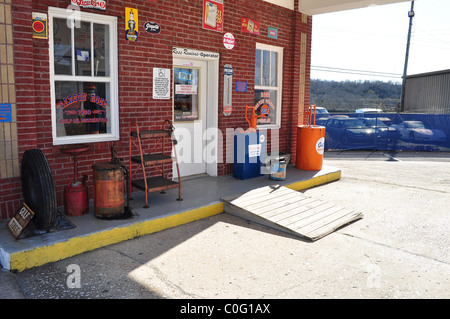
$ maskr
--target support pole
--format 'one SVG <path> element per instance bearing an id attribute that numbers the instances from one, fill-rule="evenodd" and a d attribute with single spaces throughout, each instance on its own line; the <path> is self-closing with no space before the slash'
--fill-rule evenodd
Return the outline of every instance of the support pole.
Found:
<path id="1" fill-rule="evenodd" d="M 409 56 L 410 42 L 413 18 L 415 14 L 414 11 L 414 1 L 415 0 L 411 1 L 411 9 L 408 13 L 408 15 L 410 19 L 409 23 L 409 27 L 407 39 L 407 43 L 405 59 L 404 70 L 402 80 L 401 103 L 400 101 L 400 112 L 404 112 L 405 110 L 404 99 L 405 101 L 405 93 L 406 81 L 408 62 Z"/>

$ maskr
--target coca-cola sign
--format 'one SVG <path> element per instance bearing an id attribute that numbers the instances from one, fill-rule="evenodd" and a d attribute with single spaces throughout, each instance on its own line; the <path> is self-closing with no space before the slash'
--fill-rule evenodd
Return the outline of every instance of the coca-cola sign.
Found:
<path id="1" fill-rule="evenodd" d="M 106 1 L 102 0 L 71 0 L 71 4 L 77 6 L 85 8 L 97 9 L 102 10 L 106 10 Z"/>

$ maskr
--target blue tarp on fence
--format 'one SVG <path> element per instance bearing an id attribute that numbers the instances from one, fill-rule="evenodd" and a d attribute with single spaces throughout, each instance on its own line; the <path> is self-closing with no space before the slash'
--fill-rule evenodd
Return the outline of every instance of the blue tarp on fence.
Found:
<path id="1" fill-rule="evenodd" d="M 352 149 L 385 150 L 408 151 L 428 151 L 435 152 L 439 151 L 450 152 L 450 115 L 446 114 L 416 114 L 394 113 L 361 114 L 357 113 L 342 113 L 340 114 L 333 114 L 329 117 L 316 119 L 316 125 L 325 126 L 325 149 L 347 150 Z"/>

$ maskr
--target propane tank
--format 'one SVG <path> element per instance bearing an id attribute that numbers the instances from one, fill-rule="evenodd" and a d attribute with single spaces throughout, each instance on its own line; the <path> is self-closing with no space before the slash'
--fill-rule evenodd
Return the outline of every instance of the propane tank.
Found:
<path id="1" fill-rule="evenodd" d="M 74 179 L 71 180 L 68 185 L 65 186 L 64 191 L 64 200 L 65 214 L 69 216 L 80 216 L 84 214 L 88 213 L 89 209 L 88 193 L 88 189 L 86 185 L 87 175 L 84 175 L 82 181 L 74 181 Z"/>

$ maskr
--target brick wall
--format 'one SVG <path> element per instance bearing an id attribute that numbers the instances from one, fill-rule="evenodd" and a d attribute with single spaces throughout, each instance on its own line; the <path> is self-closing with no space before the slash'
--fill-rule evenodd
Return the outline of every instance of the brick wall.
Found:
<path id="1" fill-rule="evenodd" d="M 107 11 L 80 9 L 84 11 L 119 17 L 118 22 L 119 93 L 120 141 L 114 142 L 121 158 L 127 159 L 128 153 L 127 131 L 131 122 L 136 120 L 141 127 L 159 128 L 164 120 L 172 117 L 172 100 L 152 100 L 152 67 L 172 68 L 172 50 L 174 46 L 220 53 L 219 95 L 219 129 L 225 132 L 226 128 L 248 127 L 244 115 L 244 106 L 253 104 L 254 86 L 255 42 L 284 47 L 282 127 L 280 131 L 280 151 L 291 152 L 295 158 L 296 129 L 298 122 L 299 105 L 309 105 L 309 76 L 311 17 L 303 17 L 297 9 L 293 11 L 259 0 L 224 1 L 224 31 L 233 33 L 237 42 L 233 50 L 226 50 L 222 43 L 223 33 L 204 30 L 201 25 L 202 1 L 175 0 L 171 1 L 115 1 L 107 1 Z M 20 160 L 25 149 L 41 148 L 48 159 L 57 186 L 58 202 L 62 206 L 63 189 L 73 175 L 73 163 L 69 156 L 60 154 L 59 147 L 53 145 L 52 134 L 48 52 L 48 40 L 32 39 L 31 28 L 31 11 L 47 13 L 48 6 L 66 8 L 70 1 L 16 1 L 12 0 L 15 54 L 14 68 L 16 80 L 17 124 L 19 147 L 18 153 Z M 22 198 L 20 178 L 0 179 L 1 219 L 10 218 L 18 207 Z M 224 64 L 233 64 L 233 81 L 247 81 L 248 92 L 233 92 L 233 114 L 227 118 L 222 114 L 223 68 Z M 112 142 L 91 144 L 92 151 L 79 157 L 79 175 L 89 175 L 89 192 L 92 198 L 92 164 L 109 160 Z M 131 7 L 139 10 L 139 42 L 130 42 L 125 39 L 124 7 Z M 241 32 L 240 24 L 243 17 L 259 21 L 261 26 L 261 35 L 256 35 Z M 142 26 L 145 21 L 154 21 L 161 25 L 162 31 L 157 35 L 146 34 Z M 307 64 L 300 66 L 301 33 L 307 34 Z M 304 96 L 299 92 L 300 72 L 306 72 L 307 84 Z M 232 173 L 232 164 L 223 163 L 218 166 L 219 175 Z M 271 39 L 266 36 L 268 26 L 278 28 L 278 39 Z M 227 147 L 225 140 L 222 147 Z"/>

